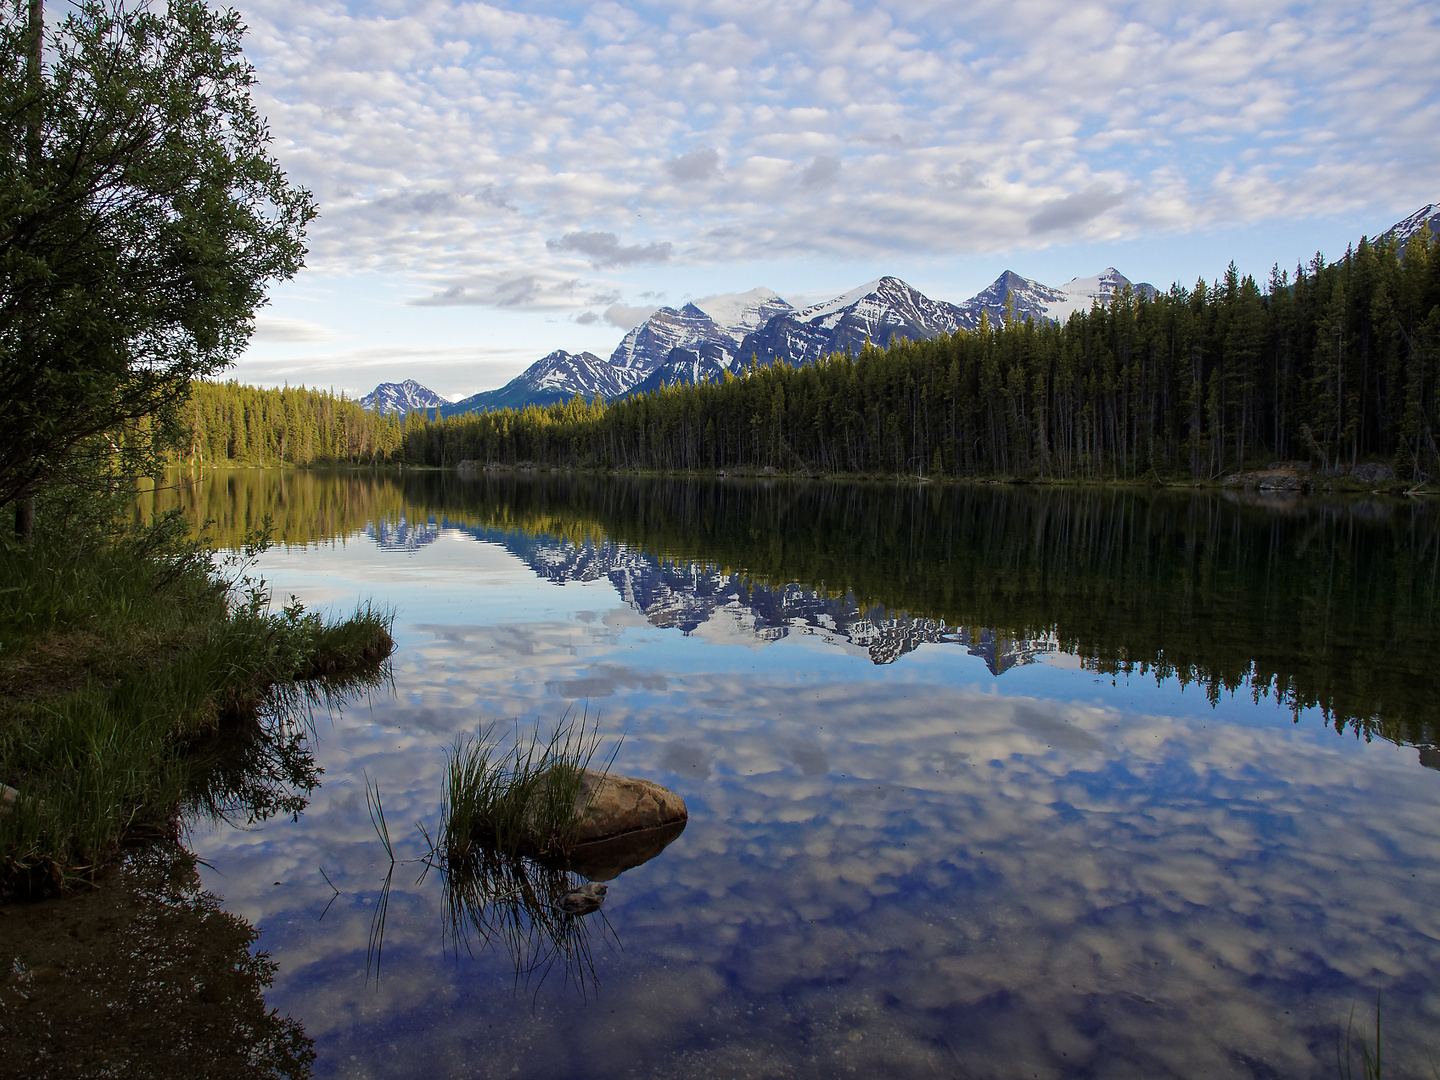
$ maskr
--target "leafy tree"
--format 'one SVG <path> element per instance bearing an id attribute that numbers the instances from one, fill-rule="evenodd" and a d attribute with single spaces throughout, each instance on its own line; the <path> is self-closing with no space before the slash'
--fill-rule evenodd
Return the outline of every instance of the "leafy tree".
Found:
<path id="1" fill-rule="evenodd" d="M 53 483 L 83 483 L 144 460 L 174 437 L 192 379 L 217 373 L 244 348 L 270 279 L 291 277 L 303 263 L 305 227 L 316 213 L 310 192 L 290 184 L 268 149 L 269 135 L 249 96 L 255 74 L 241 52 L 242 23 L 234 10 L 212 11 L 200 0 L 172 0 L 160 7 L 115 0 L 79 0 L 48 35 L 43 32 L 42 0 L 0 0 L 0 284 L 0 504 L 17 503 L 17 529 L 27 530 L 25 507 L 36 490 Z"/>

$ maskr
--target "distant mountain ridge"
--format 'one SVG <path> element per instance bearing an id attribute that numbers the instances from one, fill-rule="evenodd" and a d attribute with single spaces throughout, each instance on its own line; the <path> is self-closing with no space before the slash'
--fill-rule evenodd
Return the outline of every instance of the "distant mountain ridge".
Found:
<path id="1" fill-rule="evenodd" d="M 661 307 L 627 333 L 607 361 L 588 352 L 573 354 L 557 349 L 503 387 L 439 406 L 442 415 L 564 401 L 577 396 L 608 399 L 674 384 L 719 381 L 727 372 L 739 374 L 752 360 L 802 365 L 833 353 L 857 354 L 866 342 L 884 348 L 899 340 L 920 340 L 980 327 L 982 318 L 996 325 L 1010 318 L 1062 322 L 1096 304 L 1109 305 L 1127 291 L 1154 299 L 1158 290 L 1147 282 L 1132 282 L 1112 266 L 1097 274 L 1052 287 L 1005 270 L 990 286 L 960 304 L 932 299 L 896 277 L 882 277 L 820 304 L 797 310 L 768 288 L 692 301 L 679 308 Z M 1440 234 L 1440 206 L 1432 202 L 1380 235 L 1407 242 L 1427 224 Z"/>
<path id="2" fill-rule="evenodd" d="M 414 410 L 435 408 L 448 404 L 448 399 L 444 398 L 412 379 L 397 383 L 381 383 L 371 392 L 360 399 L 360 406 L 369 411 L 377 411 L 383 414 L 404 413 Z"/>
<path id="3" fill-rule="evenodd" d="M 797 310 L 767 287 L 690 302 L 680 308 L 662 307 L 628 332 L 607 361 L 591 353 L 551 352 L 506 385 L 450 403 L 415 383 L 383 384 L 361 401 L 383 400 L 385 411 L 402 412 L 412 408 L 438 408 L 440 416 L 558 403 L 575 397 L 611 399 L 676 383 L 718 382 L 727 373 L 741 374 L 752 358 L 764 364 L 777 359 L 797 366 L 834 353 L 857 354 L 867 342 L 883 348 L 898 340 L 921 340 L 979 327 L 983 317 L 996 324 L 1008 317 L 1061 321 L 1096 302 L 1108 303 L 1128 289 L 1154 297 L 1153 285 L 1132 283 L 1112 267 L 1090 278 L 1076 279 L 1057 290 L 1006 271 L 989 287 L 961 305 L 934 300 L 894 276 L 877 279 L 823 303 Z"/>
<path id="4" fill-rule="evenodd" d="M 576 354 L 558 349 L 534 364 L 514 380 L 495 390 L 482 392 L 440 408 L 439 416 L 449 416 L 472 412 L 552 404 L 580 396 L 588 399 L 597 396 L 608 398 L 623 394 L 629 386 L 621 374 L 589 351 Z"/>

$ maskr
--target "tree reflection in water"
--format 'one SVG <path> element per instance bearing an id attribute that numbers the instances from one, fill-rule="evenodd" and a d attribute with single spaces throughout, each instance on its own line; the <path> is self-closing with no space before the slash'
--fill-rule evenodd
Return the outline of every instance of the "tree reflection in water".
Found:
<path id="1" fill-rule="evenodd" d="M 0 989 L 0 1075 L 29 1077 L 296 1078 L 309 1077 L 316 1053 L 300 1022 L 266 1007 L 264 995 L 278 968 L 265 954 L 250 951 L 260 932 L 242 919 L 221 909 L 221 899 L 201 888 L 196 858 L 171 837 L 137 848 L 92 891 L 31 906 L 0 910 L 0 963 L 5 971 Z"/>
<path id="2" fill-rule="evenodd" d="M 308 1078 L 316 1053 L 300 1022 L 266 1007 L 264 995 L 278 968 L 264 952 L 251 952 L 260 930 L 221 908 L 222 898 L 201 888 L 197 859 L 180 842 L 189 824 L 204 819 L 251 825 L 281 814 L 295 818 L 304 810 L 321 774 L 312 749 L 315 710 L 331 710 L 389 680 L 388 664 L 367 671 L 275 688 L 253 714 L 230 716 L 220 730 L 186 748 L 187 798 L 166 834 L 137 838 L 120 863 L 99 877 L 97 888 L 36 904 L 0 908 L 0 1077 Z"/>

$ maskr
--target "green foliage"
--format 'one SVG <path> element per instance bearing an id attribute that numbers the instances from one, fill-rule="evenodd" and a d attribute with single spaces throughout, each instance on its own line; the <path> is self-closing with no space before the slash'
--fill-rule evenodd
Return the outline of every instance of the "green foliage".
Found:
<path id="1" fill-rule="evenodd" d="M 0 382 L 0 505 L 55 483 L 93 483 L 155 459 L 171 439 L 192 378 L 214 374 L 236 358 L 247 341 L 269 280 L 292 277 L 302 262 L 304 228 L 316 213 L 309 192 L 291 186 L 267 149 L 268 133 L 250 98 L 254 74 L 241 52 L 242 24 L 236 11 L 213 12 L 202 0 L 174 0 L 163 6 L 127 5 L 121 0 L 85 0 L 72 6 L 47 39 L 43 69 L 35 59 L 29 4 L 7 0 L 0 14 Z"/>
<path id="2" fill-rule="evenodd" d="M 244 386 L 232 381 L 223 384 L 203 381 L 193 384 L 189 400 L 181 414 L 181 432 L 174 455 L 187 466 L 240 464 L 249 465 L 383 464 L 396 458 L 403 442 L 404 422 L 400 417 L 369 412 L 357 402 L 303 387 L 268 390 Z"/>
<path id="3" fill-rule="evenodd" d="M 1358 1045 L 1363 1080 L 1382 1080 L 1381 996 L 1377 990 L 1373 1052 L 1370 1043 L 1363 1034 L 1355 1035 L 1353 1007 L 1349 1017 L 1343 1042 L 1344 1056 L 1342 1064 L 1340 1040 L 1337 1040 L 1337 1072 L 1342 1080 L 1353 1080 L 1352 1049 Z"/>
<path id="4" fill-rule="evenodd" d="M 471 947 L 473 933 L 482 944 L 501 943 L 514 963 L 517 980 L 538 975 L 541 982 L 557 962 L 582 991 L 588 978 L 594 980 L 589 923 L 565 913 L 560 900 L 582 880 L 565 867 L 564 858 L 574 846 L 574 833 L 586 807 L 580 802 L 582 776 L 599 746 L 598 728 L 583 714 L 577 723 L 568 714 L 545 740 L 538 726 L 525 739 L 516 727 L 508 747 L 496 724 L 481 727 L 475 736 L 459 738 L 447 762 L 440 831 L 425 861 L 443 873 L 449 936 L 455 947 Z M 611 766 L 618 744 L 603 770 Z"/>
<path id="5" fill-rule="evenodd" d="M 310 708 L 347 688 L 347 679 L 373 679 L 390 646 L 388 614 L 363 608 L 349 619 L 328 623 L 294 602 L 271 614 L 264 585 L 176 538 L 176 521 L 116 536 L 56 529 L 57 514 L 42 516 L 43 527 L 27 544 L 0 539 L 0 779 L 21 793 L 9 811 L 0 815 L 0 893 L 33 894 L 90 877 L 134 829 L 162 824 L 186 801 L 211 814 L 243 812 L 252 817 L 299 810 L 285 785 L 314 779 L 296 728 Z M 266 763 L 281 766 L 279 782 L 256 777 L 246 767 Z"/>

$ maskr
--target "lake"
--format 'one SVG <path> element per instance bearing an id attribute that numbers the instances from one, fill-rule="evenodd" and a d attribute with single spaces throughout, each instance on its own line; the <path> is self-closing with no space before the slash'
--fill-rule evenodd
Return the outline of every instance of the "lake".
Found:
<path id="1" fill-rule="evenodd" d="M 254 562 L 277 597 L 341 615 L 365 600 L 394 611 L 396 648 L 385 684 L 316 713 L 312 729 L 277 741 L 268 781 L 308 801 L 297 813 L 192 815 L 180 847 L 134 857 L 109 890 L 120 955 L 163 954 L 167 983 L 237 980 L 187 1032 L 195 1047 L 231 1038 L 260 1073 L 324 1077 L 832 1077 L 1332 1077 L 1347 1021 L 1372 1036 L 1380 992 L 1387 1073 L 1425 1075 L 1440 1052 L 1440 617 L 1440 508 L 1420 500 L 1269 499 L 1232 493 L 736 479 L 687 481 L 515 473 L 317 473 L 254 470 L 204 473 L 197 485 L 146 499 L 193 510 L 230 546 L 270 515 L 276 544 Z M 691 813 L 685 832 L 658 856 L 611 879 L 603 908 L 555 933 L 543 919 L 471 919 L 425 854 L 439 827 L 447 755 L 477 728 L 546 733 L 568 717 L 594 722 L 615 771 L 656 780 L 682 795 Z M 151 1000 L 133 987 L 112 992 L 137 1018 Z M 395 861 L 387 854 L 366 790 L 378 792 Z"/>

